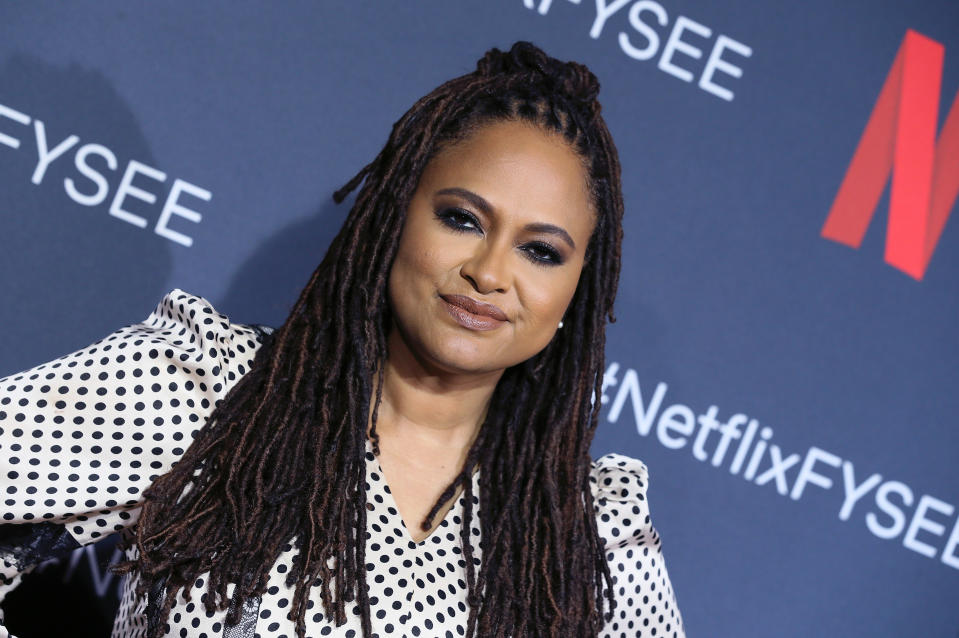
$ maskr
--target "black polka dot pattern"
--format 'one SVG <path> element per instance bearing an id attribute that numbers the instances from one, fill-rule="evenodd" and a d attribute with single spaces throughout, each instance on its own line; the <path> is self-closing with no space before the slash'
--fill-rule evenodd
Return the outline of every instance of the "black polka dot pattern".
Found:
<path id="1" fill-rule="evenodd" d="M 249 368 L 264 331 L 230 321 L 202 299 L 174 289 L 145 322 L 124 328 L 80 351 L 0 381 L 0 478 L 4 501 L 1 524 L 52 523 L 62 525 L 79 544 L 89 543 L 136 523 L 143 490 L 180 458 L 219 400 Z M 464 636 L 468 614 L 463 553 L 459 535 L 465 503 L 463 495 L 427 539 L 413 542 L 368 443 L 366 456 L 368 517 L 366 565 L 374 635 L 403 637 Z M 683 626 L 645 499 L 647 470 L 639 461 L 611 453 L 592 463 L 591 480 L 600 535 L 604 540 L 618 604 L 601 635 L 608 638 L 627 636 L 683 637 Z M 268 587 L 257 612 L 254 635 L 261 638 L 293 638 L 296 634 L 289 613 L 294 590 L 285 583 L 294 556 L 289 545 L 270 571 Z M 205 578 L 198 578 L 189 602 L 181 593 L 168 618 L 165 635 L 210 638 L 225 636 L 224 612 L 208 613 L 204 610 Z M 140 638 L 147 632 L 146 601 L 135 596 L 135 582 L 124 580 L 113 638 Z M 307 613 L 308 636 L 361 637 L 358 608 L 348 605 L 347 625 L 337 627 L 326 616 L 316 594 Z M 27 568 L 12 554 L 0 554 L 0 602 Z M 475 564 L 480 565 L 480 528 L 474 521 L 472 536 Z M 474 496 L 474 514 L 481 517 L 478 498 Z M 474 495 L 479 491 L 478 475 L 474 475 Z M 0 624 L 0 638 L 9 636 Z"/>
<path id="2" fill-rule="evenodd" d="M 677 638 L 685 636 L 682 620 L 665 566 L 659 535 L 651 524 L 646 492 L 648 483 L 648 470 L 641 461 L 619 454 L 608 454 L 593 462 L 590 474 L 590 482 L 599 535 L 604 543 L 612 577 L 617 605 L 600 635 L 606 638 L 644 637 Z"/>

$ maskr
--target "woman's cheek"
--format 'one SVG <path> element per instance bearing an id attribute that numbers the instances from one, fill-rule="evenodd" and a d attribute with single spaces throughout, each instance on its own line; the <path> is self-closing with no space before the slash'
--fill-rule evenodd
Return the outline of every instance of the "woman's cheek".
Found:
<path id="1" fill-rule="evenodd" d="M 555 272 L 547 271 L 525 286 L 528 292 L 529 304 L 540 321 L 547 322 L 559 321 L 564 313 L 576 288 L 570 288 L 568 278 Z"/>

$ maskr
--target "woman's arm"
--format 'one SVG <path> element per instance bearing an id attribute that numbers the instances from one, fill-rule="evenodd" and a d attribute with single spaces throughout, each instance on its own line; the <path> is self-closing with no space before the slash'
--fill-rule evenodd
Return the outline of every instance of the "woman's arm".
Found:
<path id="1" fill-rule="evenodd" d="M 202 299 L 176 290 L 165 296 L 145 322 L 125 327 L 84 349 L 0 380 L 0 489 L 4 497 L 0 527 L 0 602 L 21 576 L 39 562 L 133 525 L 138 518 L 143 491 L 182 456 L 196 431 L 203 426 L 216 404 L 248 369 L 265 333 L 249 326 L 232 323 Z M 0 625 L 0 638 L 7 633 Z"/>

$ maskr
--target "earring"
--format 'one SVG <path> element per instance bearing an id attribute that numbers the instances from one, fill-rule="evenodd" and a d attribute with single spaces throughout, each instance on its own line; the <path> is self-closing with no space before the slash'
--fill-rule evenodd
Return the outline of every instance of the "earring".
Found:
<path id="1" fill-rule="evenodd" d="M 561 320 L 558 324 L 558 328 L 560 329 L 563 328 L 564 324 L 565 323 Z"/>

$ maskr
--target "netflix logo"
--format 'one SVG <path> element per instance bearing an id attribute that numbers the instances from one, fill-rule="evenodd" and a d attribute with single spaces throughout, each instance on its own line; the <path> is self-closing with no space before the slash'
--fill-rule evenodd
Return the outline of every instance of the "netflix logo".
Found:
<path id="1" fill-rule="evenodd" d="M 885 261 L 917 280 L 922 280 L 959 192 L 959 92 L 954 99 L 937 142 L 936 135 L 944 54 L 944 45 L 909 29 L 894 60 L 821 232 L 821 236 L 855 248 L 859 247 L 891 173 L 890 207 L 886 237 Z"/>

